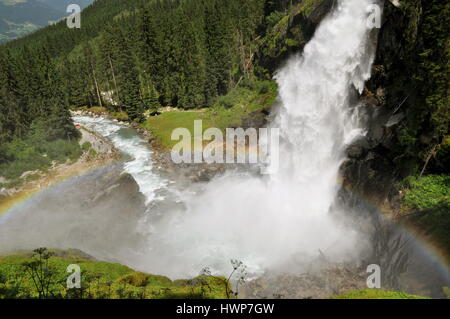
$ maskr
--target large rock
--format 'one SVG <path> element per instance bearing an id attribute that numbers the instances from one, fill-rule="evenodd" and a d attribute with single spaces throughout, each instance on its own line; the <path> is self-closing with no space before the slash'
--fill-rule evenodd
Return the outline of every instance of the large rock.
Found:
<path id="1" fill-rule="evenodd" d="M 115 163 L 94 170 L 81 176 L 75 177 L 46 190 L 8 212 L 0 226 L 0 252 L 14 251 L 20 249 L 31 250 L 37 247 L 47 247 L 63 249 L 76 248 L 98 258 L 109 260 L 132 260 L 133 252 L 146 243 L 137 230 L 145 212 L 145 198 L 139 191 L 139 187 L 131 176 L 123 173 L 122 163 Z"/>

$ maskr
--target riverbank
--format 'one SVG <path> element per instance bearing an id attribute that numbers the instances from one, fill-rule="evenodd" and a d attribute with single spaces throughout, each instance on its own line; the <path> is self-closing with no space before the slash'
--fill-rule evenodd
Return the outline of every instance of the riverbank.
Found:
<path id="1" fill-rule="evenodd" d="M 0 215 L 16 204 L 38 192 L 68 178 L 78 175 L 90 170 L 107 164 L 119 158 L 120 154 L 114 147 L 112 143 L 105 138 L 83 127 L 78 127 L 81 134 L 79 142 L 82 152 L 81 156 L 75 160 L 68 159 L 65 163 L 53 163 L 52 167 L 47 170 L 39 170 L 24 172 L 17 183 L 19 185 L 8 188 L 4 187 L 0 189 Z"/>

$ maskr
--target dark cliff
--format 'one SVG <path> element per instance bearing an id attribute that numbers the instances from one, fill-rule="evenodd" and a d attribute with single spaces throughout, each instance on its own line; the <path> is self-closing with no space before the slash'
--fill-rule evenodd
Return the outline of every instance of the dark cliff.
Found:
<path id="1" fill-rule="evenodd" d="M 448 121 L 449 117 L 448 88 L 449 71 L 448 66 L 449 5 L 441 1 L 403 0 L 398 7 L 393 5 L 391 1 L 385 1 L 382 26 L 379 32 L 377 53 L 371 80 L 367 84 L 362 100 L 368 124 L 368 133 L 366 138 L 359 140 L 350 147 L 348 153 L 350 159 L 343 167 L 344 184 L 353 190 L 358 192 L 380 204 L 398 197 L 397 183 L 408 175 L 424 173 L 448 174 L 449 156 Z"/>

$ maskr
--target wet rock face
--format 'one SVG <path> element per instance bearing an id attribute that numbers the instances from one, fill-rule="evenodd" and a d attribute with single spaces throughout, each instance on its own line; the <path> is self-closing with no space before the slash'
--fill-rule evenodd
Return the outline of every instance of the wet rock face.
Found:
<path id="1" fill-rule="evenodd" d="M 380 203 L 384 201 L 389 194 L 395 181 L 400 173 L 398 171 L 391 155 L 396 147 L 399 124 L 404 115 L 401 113 L 392 116 L 392 111 L 372 103 L 366 102 L 361 111 L 367 128 L 367 134 L 354 142 L 348 147 L 347 152 L 348 159 L 341 168 L 341 172 L 344 181 L 344 185 Z"/>
<path id="2" fill-rule="evenodd" d="M 338 264 L 340 265 L 330 265 L 322 269 L 297 275 L 290 274 L 270 275 L 264 276 L 258 279 L 248 282 L 241 288 L 239 298 L 260 299 L 310 299 L 325 298 L 352 290 L 359 290 L 367 288 L 366 280 L 367 274 L 364 268 L 356 267 L 352 265 Z"/>
<path id="3" fill-rule="evenodd" d="M 76 177 L 46 190 L 11 210 L 0 225 L 0 252 L 6 252 L 21 249 L 33 250 L 37 247 L 44 247 L 65 249 L 70 248 L 77 248 L 97 258 L 108 260 L 124 260 L 128 258 L 132 259 L 132 251 L 143 243 L 143 239 L 136 230 L 145 210 L 145 200 L 133 178 L 127 174 L 122 174 L 122 164 L 116 163 L 95 170 L 81 176 Z"/>
<path id="4" fill-rule="evenodd" d="M 345 185 L 365 197 L 370 198 L 379 204 L 392 199 L 394 184 L 410 173 L 411 166 L 409 162 L 399 162 L 397 158 L 401 148 L 399 138 L 403 129 L 406 125 L 409 107 L 416 99 L 417 90 L 411 88 L 408 80 L 404 78 L 409 69 L 408 61 L 417 40 L 417 29 L 420 18 L 420 9 L 417 15 L 411 14 L 407 15 L 396 5 L 399 1 L 384 1 L 384 7 L 382 27 L 379 31 L 377 52 L 371 78 L 368 82 L 362 99 L 363 106 L 362 111 L 365 125 L 368 129 L 366 137 L 353 143 L 347 150 L 348 160 L 343 166 L 341 170 Z"/>

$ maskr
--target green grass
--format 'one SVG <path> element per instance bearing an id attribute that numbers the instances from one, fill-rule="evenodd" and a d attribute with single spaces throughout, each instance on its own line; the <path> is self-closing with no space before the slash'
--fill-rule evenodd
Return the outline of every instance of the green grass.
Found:
<path id="1" fill-rule="evenodd" d="M 429 298 L 423 297 L 409 294 L 401 292 L 388 291 L 376 289 L 367 289 L 365 290 L 359 290 L 351 291 L 345 294 L 333 296 L 329 299 L 431 299 Z"/>
<path id="2" fill-rule="evenodd" d="M 171 140 L 172 132 L 178 128 L 187 128 L 191 133 L 192 141 L 194 138 L 194 120 L 203 120 L 203 130 L 212 125 L 206 120 L 203 112 L 189 111 L 177 111 L 175 112 L 171 112 L 163 113 L 158 116 L 148 118 L 142 125 L 143 128 L 150 130 L 161 145 L 166 148 L 170 148 L 179 142 Z"/>
<path id="3" fill-rule="evenodd" d="M 225 285 L 225 279 L 220 277 L 202 276 L 189 280 L 179 280 L 173 281 L 166 277 L 137 272 L 120 264 L 89 260 L 83 253 L 75 250 L 52 250 L 56 254 L 49 259 L 49 267 L 51 275 L 50 298 L 81 298 L 80 290 L 66 289 L 67 271 L 67 266 L 73 264 L 79 265 L 82 272 L 82 284 L 83 298 L 94 299 L 100 298 L 115 299 L 143 299 L 204 298 L 211 299 L 226 298 Z M 36 260 L 32 253 L 26 252 L 0 257 L 0 298 L 38 298 L 38 293 L 31 276 L 24 271 L 24 263 Z"/>
<path id="4" fill-rule="evenodd" d="M 444 175 L 429 175 L 421 177 L 410 177 L 405 181 L 405 185 L 402 210 L 403 212 L 418 211 L 427 211 L 427 213 L 418 217 L 413 220 L 414 224 L 427 235 L 437 244 L 443 248 L 447 254 L 450 254 L 450 176 Z"/>
<path id="5" fill-rule="evenodd" d="M 86 152 L 91 149 L 92 145 L 90 142 L 87 141 L 83 143 L 81 147 L 83 152 Z"/>
<path id="6" fill-rule="evenodd" d="M 179 128 L 187 128 L 191 133 L 192 140 L 194 137 L 194 120 L 203 120 L 203 131 L 212 127 L 218 128 L 224 132 L 226 128 L 239 127 L 244 119 L 255 112 L 267 109 L 274 103 L 277 95 L 277 86 L 275 82 L 269 81 L 262 82 L 252 82 L 231 90 L 227 95 L 219 97 L 214 105 L 210 109 L 195 111 L 176 111 L 163 113 L 160 115 L 148 118 L 141 126 L 150 131 L 164 148 L 171 148 L 179 141 L 172 141 L 171 136 L 174 129 Z"/>

